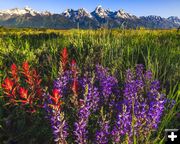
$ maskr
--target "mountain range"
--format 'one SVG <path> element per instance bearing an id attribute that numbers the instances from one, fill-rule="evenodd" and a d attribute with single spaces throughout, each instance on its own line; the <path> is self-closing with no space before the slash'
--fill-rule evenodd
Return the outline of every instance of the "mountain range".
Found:
<path id="1" fill-rule="evenodd" d="M 153 29 L 165 29 L 176 28 L 180 27 L 180 18 L 173 16 L 166 18 L 165 18 L 158 16 L 153 15 L 147 16 L 143 16 L 139 17 L 124 11 L 123 9 L 118 10 L 116 11 L 112 11 L 108 9 L 105 9 L 100 5 L 96 7 L 94 11 L 90 12 L 89 12 L 83 8 L 77 9 L 79 10 L 68 9 L 66 10 L 62 13 L 52 13 L 48 11 L 40 12 L 36 11 L 29 7 L 26 7 L 22 9 L 17 8 L 5 10 L 0 10 L 0 26 L 13 27 L 24 27 L 43 28 L 66 29 L 76 28 L 87 29 L 95 29 L 104 27 L 109 28 L 136 28 L 143 27 Z"/>

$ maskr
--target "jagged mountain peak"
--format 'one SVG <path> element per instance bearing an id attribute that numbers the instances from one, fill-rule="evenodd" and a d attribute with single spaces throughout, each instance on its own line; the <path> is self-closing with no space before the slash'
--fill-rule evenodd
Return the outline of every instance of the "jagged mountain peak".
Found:
<path id="1" fill-rule="evenodd" d="M 102 7 L 100 4 L 99 7 L 98 5 L 92 13 L 92 15 L 96 16 L 94 17 L 107 18 L 112 18 L 110 19 L 117 18 L 129 19 L 133 19 L 137 18 L 137 17 L 131 14 L 126 12 L 122 9 L 120 9 L 117 11 L 111 11 L 110 9 L 106 9 L 102 8 Z"/>
<path id="2" fill-rule="evenodd" d="M 168 19 L 175 20 L 176 18 L 176 20 L 180 19 L 178 16 L 172 16 L 168 17 Z"/>
<path id="3" fill-rule="evenodd" d="M 73 20 L 83 18 L 85 17 L 92 18 L 92 15 L 87 11 L 83 8 L 81 8 L 77 10 L 69 9 L 65 10 L 62 14 L 63 15 L 66 17 L 73 19 Z"/>
<path id="4" fill-rule="evenodd" d="M 66 9 L 62 14 L 67 17 L 71 17 L 70 16 L 71 11 L 74 11 L 71 9 Z"/>
<path id="5" fill-rule="evenodd" d="M 102 6 L 103 5 L 98 5 L 95 9 L 95 10 L 102 9 L 103 9 Z"/>
<path id="6" fill-rule="evenodd" d="M 82 8 L 78 9 L 78 11 L 83 12 L 89 13 L 85 8 Z"/>
<path id="7" fill-rule="evenodd" d="M 110 11 L 106 9 L 105 9 L 100 5 L 99 4 L 91 14 L 95 16 L 96 18 L 96 16 L 101 18 L 105 18 L 109 16 L 110 15 Z"/>
<path id="8" fill-rule="evenodd" d="M 31 7 L 27 6 L 25 6 L 24 9 L 28 11 L 34 11 Z"/>
<path id="9" fill-rule="evenodd" d="M 78 9 L 78 12 L 80 16 L 85 16 L 91 18 L 92 18 L 92 16 L 86 9 L 82 8 Z"/>
<path id="10" fill-rule="evenodd" d="M 40 14 L 40 12 L 36 11 L 30 7 L 29 6 L 25 6 L 24 9 L 26 11 L 28 12 L 26 13 L 32 14 L 30 15 L 34 16 L 38 14 Z"/>
<path id="11" fill-rule="evenodd" d="M 122 13 L 126 13 L 124 9 L 120 9 L 116 12 Z"/>
<path id="12" fill-rule="evenodd" d="M 119 10 L 114 12 L 114 17 L 117 18 L 130 19 L 134 19 L 139 17 L 136 17 L 136 16 L 126 12 L 125 11 L 124 9 L 119 9 Z"/>
<path id="13" fill-rule="evenodd" d="M 95 9 L 94 11 L 97 13 L 104 11 L 107 11 L 100 5 L 98 5 Z"/>
<path id="14" fill-rule="evenodd" d="M 171 16 L 167 18 L 168 20 L 177 24 L 180 25 L 180 18 L 176 16 Z"/>

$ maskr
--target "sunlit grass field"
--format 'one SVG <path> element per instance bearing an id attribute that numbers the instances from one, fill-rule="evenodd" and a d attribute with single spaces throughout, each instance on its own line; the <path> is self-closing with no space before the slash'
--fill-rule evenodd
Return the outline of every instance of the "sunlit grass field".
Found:
<path id="1" fill-rule="evenodd" d="M 176 30 L 144 30 L 146 29 L 130 30 L 117 29 L 109 30 L 105 29 L 93 30 L 79 30 L 75 29 L 69 30 L 34 29 L 10 29 L 0 28 L 0 80 L 1 84 L 8 75 L 7 71 L 13 63 L 20 65 L 25 61 L 29 62 L 30 66 L 35 67 L 39 72 L 42 79 L 42 85 L 45 87 L 52 87 L 53 80 L 58 77 L 60 62 L 60 52 L 65 47 L 67 48 L 70 58 L 76 60 L 78 67 L 78 71 L 80 74 L 87 70 L 94 70 L 95 65 L 99 64 L 107 68 L 111 74 L 116 76 L 120 85 L 122 85 L 124 80 L 124 76 L 127 69 L 132 69 L 138 64 L 143 64 L 146 70 L 151 70 L 153 74 L 153 78 L 159 80 L 161 84 L 161 90 L 165 93 L 167 98 L 176 101 L 172 108 L 165 111 L 157 132 L 152 133 L 149 140 L 144 143 L 164 143 L 164 129 L 169 128 L 180 128 L 180 118 L 179 114 L 180 110 L 180 48 L 180 33 Z M 5 104 L 3 97 L 3 91 L 1 86 L 0 88 L 0 141 L 3 144 L 13 141 L 24 144 L 25 143 L 53 143 L 50 127 L 47 122 L 43 119 L 44 115 L 42 112 L 37 112 L 35 116 L 31 116 L 21 111 L 17 112 L 17 109 L 13 108 L 9 109 Z M 12 127 L 8 127 L 7 121 L 13 121 Z"/>

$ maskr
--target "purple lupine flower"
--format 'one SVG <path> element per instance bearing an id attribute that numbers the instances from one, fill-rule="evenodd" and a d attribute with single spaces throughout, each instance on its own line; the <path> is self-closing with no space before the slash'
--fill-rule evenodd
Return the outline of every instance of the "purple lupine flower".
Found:
<path id="1" fill-rule="evenodd" d="M 142 134 L 146 136 L 151 131 L 155 128 L 156 130 L 159 123 L 164 110 L 165 102 L 166 101 L 164 95 L 159 92 L 160 88 L 160 84 L 158 80 L 152 81 L 152 74 L 150 71 L 146 71 L 144 74 L 142 65 L 141 65 L 136 68 L 136 72 L 133 73 L 132 71 L 128 70 L 126 74 L 126 82 L 124 87 L 123 96 L 122 107 L 120 108 L 116 122 L 111 133 L 113 137 L 113 141 L 117 143 L 120 142 L 121 137 L 123 138 L 124 136 L 128 134 L 129 139 L 129 143 L 132 143 L 133 133 L 133 129 L 135 135 L 138 136 L 142 135 Z M 132 121 L 134 121 L 134 126 L 132 122 Z M 150 81 L 150 83 L 147 82 Z"/>
<path id="2" fill-rule="evenodd" d="M 78 120 L 79 121 L 75 122 L 74 127 L 75 125 L 75 129 L 74 133 L 76 137 L 76 142 L 79 144 L 86 144 L 88 140 L 87 137 L 87 126 L 88 120 L 90 113 L 90 111 L 89 106 L 88 108 L 84 102 L 83 103 L 80 109 L 79 108 L 78 116 Z"/>
<path id="3" fill-rule="evenodd" d="M 54 79 L 53 88 L 58 89 L 61 93 L 59 94 L 64 95 L 65 95 L 69 89 L 69 85 L 71 84 L 73 79 L 72 76 L 72 72 L 71 71 L 67 71 L 63 72 L 55 81 Z"/>
<path id="4" fill-rule="evenodd" d="M 134 76 L 131 70 L 129 69 L 127 70 L 126 71 L 125 82 L 127 83 L 132 81 L 134 78 Z"/>
<path id="5" fill-rule="evenodd" d="M 145 79 L 148 81 L 149 79 L 149 82 L 152 78 L 152 72 L 149 70 L 147 70 L 144 75 Z"/>
<path id="6" fill-rule="evenodd" d="M 68 135 L 67 131 L 68 129 L 68 128 L 67 124 L 64 118 L 64 114 L 62 112 L 58 111 L 57 112 L 53 112 L 53 115 L 51 117 L 51 122 L 50 120 L 52 129 L 53 130 L 54 140 L 57 144 L 66 144 L 67 142 L 66 143 L 66 139 Z"/>
<path id="7" fill-rule="evenodd" d="M 118 82 L 116 78 L 112 76 L 110 76 L 107 70 L 108 69 L 106 69 L 99 65 L 96 65 L 96 80 L 98 81 L 99 85 L 99 90 L 101 93 L 103 97 L 101 99 L 101 103 L 107 102 L 110 98 L 111 95 L 115 93 L 116 96 L 120 96 L 117 94 L 119 94 L 118 87 Z"/>
<path id="8" fill-rule="evenodd" d="M 52 106 L 54 106 L 54 102 L 53 104 L 50 94 L 46 95 L 46 100 L 44 104 L 44 106 L 46 110 L 48 115 L 48 120 L 49 118 L 50 122 L 54 137 L 54 141 L 58 144 L 67 144 L 66 139 L 68 135 L 67 128 L 68 130 L 68 128 L 67 124 L 65 120 L 63 111 L 61 109 L 57 109 Z M 63 95 L 65 95 L 68 89 L 68 85 L 71 81 L 71 76 L 72 76 L 70 71 L 65 71 L 54 81 L 53 86 L 53 87 L 61 97 L 61 99 L 64 99 Z"/>
<path id="9" fill-rule="evenodd" d="M 91 108 L 90 109 L 94 112 L 98 109 L 98 103 L 100 98 L 99 97 L 99 93 L 97 88 L 91 85 L 87 85 L 88 87 L 88 94 L 86 100 L 87 106 Z"/>
<path id="10" fill-rule="evenodd" d="M 64 118 L 64 114 L 60 111 L 62 110 L 56 110 L 49 106 L 53 104 L 53 103 L 51 99 L 49 94 L 44 94 L 45 99 L 44 106 L 45 109 L 47 113 L 47 117 L 50 121 L 51 126 L 53 133 L 54 137 L 54 141 L 58 144 L 67 144 L 66 139 L 68 135 L 67 130 L 68 129 L 67 124 Z"/>
<path id="11" fill-rule="evenodd" d="M 90 81 L 90 79 L 86 77 L 87 78 L 83 78 L 82 83 L 83 91 L 85 95 L 85 96 L 84 100 L 81 100 L 82 105 L 81 106 L 78 113 L 78 120 L 79 121 L 75 122 L 75 129 L 74 133 L 76 137 L 76 142 L 80 144 L 86 144 L 87 142 L 87 127 L 90 114 L 91 111 L 96 111 L 98 108 L 99 98 L 99 94 L 98 89 L 94 86 L 93 85 L 92 81 Z"/>
<path id="12" fill-rule="evenodd" d="M 156 80 L 154 81 L 152 81 L 150 88 L 152 91 L 154 90 L 158 92 L 158 91 L 160 88 L 160 82 Z"/>
<path id="13" fill-rule="evenodd" d="M 123 104 L 122 108 L 122 112 L 117 115 L 117 119 L 112 131 L 111 132 L 113 142 L 118 143 L 122 142 L 120 141 L 122 137 L 128 134 L 128 137 L 132 137 L 132 116 L 131 109 L 126 106 L 128 105 L 124 104 Z"/>
<path id="14" fill-rule="evenodd" d="M 99 79 L 103 79 L 105 77 L 107 77 L 105 76 L 109 73 L 108 72 L 107 68 L 104 68 L 104 67 L 100 65 L 96 65 L 96 74 L 98 78 Z"/>
<path id="15" fill-rule="evenodd" d="M 136 67 L 136 78 L 138 79 L 142 79 L 143 77 L 142 78 L 143 74 L 144 66 L 141 64 L 137 64 Z"/>
<path id="16" fill-rule="evenodd" d="M 152 127 L 153 129 L 157 129 L 158 124 L 160 123 L 160 119 L 162 115 L 163 110 L 164 112 L 165 105 L 166 99 L 165 101 L 165 96 L 164 94 L 160 94 L 158 91 L 159 87 L 159 85 L 157 85 L 157 90 L 155 90 L 156 88 L 151 89 L 149 93 L 148 92 L 149 103 L 149 107 L 147 115 L 147 119 L 150 119 L 148 120 L 152 122 L 149 125 L 149 127 Z M 154 83 L 157 84 L 157 81 Z"/>
<path id="17" fill-rule="evenodd" d="M 86 76 L 87 77 L 83 77 L 81 81 L 82 90 L 85 95 L 85 99 L 84 99 L 87 106 L 88 107 L 94 112 L 98 109 L 99 102 L 100 98 L 100 95 L 98 89 L 94 84 L 94 83 L 93 79 Z"/>
<path id="18" fill-rule="evenodd" d="M 46 108 L 47 113 L 48 111 L 48 116 L 50 120 L 50 122 L 53 132 L 54 137 L 54 141 L 58 144 L 67 144 L 66 139 L 68 135 L 67 128 L 68 130 L 68 127 L 64 117 L 64 113 L 60 110 L 62 109 L 52 109 L 54 108 L 49 106 L 53 104 L 50 98 L 50 95 L 47 95 L 47 101 L 45 105 L 44 105 Z M 61 74 L 56 80 L 55 80 L 53 84 L 53 88 L 57 90 L 59 94 L 60 96 L 61 94 L 61 99 L 64 99 L 64 97 L 62 96 L 66 94 L 68 90 L 68 86 L 71 82 L 72 78 L 72 72 L 70 71 L 66 71 L 62 73 Z"/>
<path id="19" fill-rule="evenodd" d="M 100 128 L 101 129 L 96 132 L 96 144 L 108 144 L 109 140 L 110 133 L 109 130 L 110 126 L 109 128 L 109 121 L 103 121 L 105 120 L 99 122 Z"/>

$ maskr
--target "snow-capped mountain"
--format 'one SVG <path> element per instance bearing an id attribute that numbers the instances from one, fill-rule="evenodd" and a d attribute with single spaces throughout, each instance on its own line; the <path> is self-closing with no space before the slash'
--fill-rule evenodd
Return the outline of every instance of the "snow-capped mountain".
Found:
<path id="1" fill-rule="evenodd" d="M 91 13 L 94 17 L 105 18 L 109 17 L 111 14 L 111 12 L 109 10 L 105 9 L 103 9 L 101 5 L 98 5 L 92 13 Z"/>
<path id="2" fill-rule="evenodd" d="M 123 27 L 130 28 L 144 27 L 147 28 L 161 28 L 165 29 L 170 28 L 176 28 L 180 27 L 180 20 L 178 17 L 172 16 L 168 18 L 164 18 L 159 16 L 154 16 L 154 15 L 138 17 L 134 15 L 129 13 L 122 9 L 116 11 L 112 11 L 104 8 L 100 5 L 96 7 L 94 11 L 90 12 L 89 12 L 83 8 L 77 9 L 79 10 L 68 9 L 63 12 L 64 13 L 55 14 L 47 11 L 41 12 L 37 11 L 27 6 L 25 8 L 21 9 L 17 8 L 6 10 L 0 10 L 0 26 L 17 27 L 36 27 L 53 28 L 66 29 L 73 28 L 77 28 L 77 26 L 80 28 L 86 29 L 91 28 L 98 28 L 103 27 L 112 28 L 121 27 L 123 24 Z"/>
<path id="3" fill-rule="evenodd" d="M 78 19 L 87 17 L 88 18 L 92 18 L 92 15 L 87 11 L 83 8 L 77 10 L 69 9 L 65 10 L 62 14 L 64 16 L 68 18 L 72 18 L 70 19 L 77 20 Z"/>
<path id="4" fill-rule="evenodd" d="M 47 15 L 51 14 L 51 13 L 47 11 L 43 12 L 36 11 L 31 8 L 27 6 L 22 9 L 17 8 L 5 10 L 0 11 L 0 16 L 7 15 L 9 15 L 14 16 L 12 15 L 20 16 L 28 14 L 32 15 L 30 16 L 35 16 L 39 14 L 40 15 Z"/>
<path id="5" fill-rule="evenodd" d="M 180 19 L 179 18 L 175 16 L 170 16 L 172 17 L 168 17 L 168 20 L 177 24 L 180 25 Z"/>
<path id="6" fill-rule="evenodd" d="M 114 12 L 114 17 L 117 18 L 131 19 L 137 18 L 139 18 L 131 14 L 126 12 L 122 9 Z"/>

